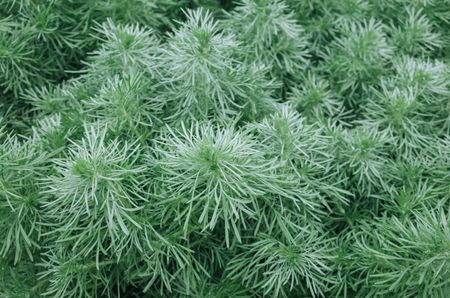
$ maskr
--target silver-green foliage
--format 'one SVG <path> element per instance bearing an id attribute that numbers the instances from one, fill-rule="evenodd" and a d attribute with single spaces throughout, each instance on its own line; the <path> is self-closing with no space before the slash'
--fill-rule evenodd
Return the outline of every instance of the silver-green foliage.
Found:
<path id="1" fill-rule="evenodd" d="M 90 0 L 0 0 L 0 108 L 0 297 L 398 297 L 448 297 L 450 292 L 449 220 L 450 200 L 450 120 L 449 31 L 450 7 L 447 0 L 260 0 L 256 1 Z"/>

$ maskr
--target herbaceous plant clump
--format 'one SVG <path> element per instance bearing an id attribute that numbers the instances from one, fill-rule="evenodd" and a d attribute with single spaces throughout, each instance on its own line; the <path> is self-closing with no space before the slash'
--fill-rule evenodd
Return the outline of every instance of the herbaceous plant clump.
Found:
<path id="1" fill-rule="evenodd" d="M 0 0 L 0 297 L 211 297 L 393 297 L 450 298 L 450 1 L 446 0 L 101 0 Z"/>

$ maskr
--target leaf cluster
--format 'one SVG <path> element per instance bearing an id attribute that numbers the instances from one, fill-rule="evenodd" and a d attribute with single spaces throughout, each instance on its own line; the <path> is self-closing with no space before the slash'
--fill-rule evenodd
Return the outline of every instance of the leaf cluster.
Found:
<path id="1" fill-rule="evenodd" d="M 449 31 L 450 7 L 447 0 L 360 0 L 154 1 L 0 0 L 0 87 L 3 92 L 0 107 L 0 297 L 448 297 L 450 292 L 450 120 Z"/>

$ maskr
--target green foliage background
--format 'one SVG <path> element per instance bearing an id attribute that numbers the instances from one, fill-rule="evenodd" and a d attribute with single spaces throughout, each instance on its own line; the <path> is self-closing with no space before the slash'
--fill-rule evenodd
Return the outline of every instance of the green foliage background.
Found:
<path id="1" fill-rule="evenodd" d="M 450 74 L 449 70 L 450 4 L 449 0 L 286 0 L 198 1 L 182 0 L 0 0 L 0 277 L 0 297 L 450 297 Z"/>

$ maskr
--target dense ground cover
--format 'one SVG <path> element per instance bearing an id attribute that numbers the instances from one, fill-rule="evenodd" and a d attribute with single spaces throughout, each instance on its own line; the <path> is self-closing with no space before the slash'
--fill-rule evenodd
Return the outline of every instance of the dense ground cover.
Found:
<path id="1" fill-rule="evenodd" d="M 0 297 L 387 297 L 450 297 L 450 75 L 449 69 L 450 3 L 446 0 L 245 0 L 239 1 L 109 0 L 0 0 L 0 247 Z"/>

